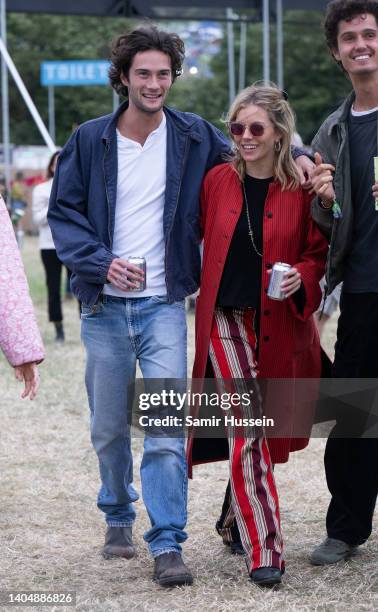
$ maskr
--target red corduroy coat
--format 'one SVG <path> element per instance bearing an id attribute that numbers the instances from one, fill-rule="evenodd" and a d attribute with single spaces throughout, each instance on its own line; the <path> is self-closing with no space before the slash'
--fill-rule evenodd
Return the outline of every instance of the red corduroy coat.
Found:
<path id="1" fill-rule="evenodd" d="M 320 342 L 313 316 L 319 305 L 321 298 L 319 282 L 324 273 L 328 244 L 311 217 L 310 206 L 311 197 L 302 187 L 295 191 L 283 190 L 277 180 L 270 184 L 264 208 L 261 309 L 258 364 L 259 376 L 267 378 L 318 378 L 321 372 Z M 196 306 L 196 350 L 192 377 L 199 380 L 205 377 L 213 315 L 219 287 L 227 255 L 235 228 L 243 207 L 243 198 L 241 184 L 233 166 L 229 163 L 217 166 L 208 173 L 204 181 L 201 196 L 201 221 L 204 239 L 204 250 L 200 292 Z M 296 267 L 300 273 L 305 291 L 306 300 L 303 312 L 299 313 L 292 297 L 280 302 L 269 299 L 266 293 L 269 281 L 268 269 L 278 260 Z M 290 451 L 302 449 L 308 444 L 308 438 L 284 439 L 270 439 L 269 444 L 273 464 L 287 462 Z M 196 432 L 194 427 L 188 445 L 189 474 L 193 463 L 201 463 L 194 458 L 192 462 L 193 436 Z"/>

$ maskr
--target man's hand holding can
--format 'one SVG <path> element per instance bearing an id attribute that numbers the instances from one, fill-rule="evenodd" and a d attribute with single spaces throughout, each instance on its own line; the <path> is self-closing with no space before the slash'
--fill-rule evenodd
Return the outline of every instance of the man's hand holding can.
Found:
<path id="1" fill-rule="evenodd" d="M 115 258 L 112 262 L 109 268 L 107 278 L 108 282 L 112 283 L 115 287 L 123 291 L 140 290 L 140 285 L 145 283 L 144 282 L 145 275 L 143 270 L 139 267 L 128 261 L 120 258 Z"/>

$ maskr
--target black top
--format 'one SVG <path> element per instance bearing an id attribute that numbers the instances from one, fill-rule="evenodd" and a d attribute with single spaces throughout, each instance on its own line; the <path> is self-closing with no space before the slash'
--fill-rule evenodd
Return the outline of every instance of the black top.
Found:
<path id="1" fill-rule="evenodd" d="M 245 200 L 243 197 L 243 207 L 233 235 L 225 264 L 217 298 L 217 305 L 224 307 L 250 307 L 259 309 L 260 305 L 262 270 L 262 259 L 254 250 L 249 233 Z M 274 178 L 259 179 L 246 175 L 245 180 L 245 189 L 248 202 L 249 215 L 255 242 L 258 251 L 262 254 L 263 244 L 263 220 L 264 206 L 270 184 Z"/>
<path id="2" fill-rule="evenodd" d="M 344 291 L 353 293 L 378 292 L 378 213 L 375 209 L 375 203 L 372 193 L 372 187 L 374 183 L 374 162 L 373 157 L 378 155 L 377 132 L 378 111 L 357 117 L 350 114 L 348 121 L 351 179 L 352 200 L 354 215 L 354 221 L 352 247 L 345 264 Z"/>

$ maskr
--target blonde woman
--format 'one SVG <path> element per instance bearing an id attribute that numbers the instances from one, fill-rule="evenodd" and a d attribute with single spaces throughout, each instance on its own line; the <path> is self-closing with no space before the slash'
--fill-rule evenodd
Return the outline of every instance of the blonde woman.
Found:
<path id="1" fill-rule="evenodd" d="M 204 243 L 204 253 L 200 293 L 196 313 L 196 349 L 193 378 L 200 379 L 210 372 L 217 378 L 229 379 L 314 377 L 320 376 L 320 345 L 312 314 L 318 307 L 321 297 L 319 281 L 324 272 L 327 243 L 310 217 L 310 195 L 301 188 L 298 172 L 291 155 L 290 145 L 294 130 L 294 116 L 284 93 L 278 87 L 257 85 L 246 88 L 237 96 L 228 113 L 227 123 L 234 148 L 234 159 L 210 170 L 204 181 L 201 200 Z M 284 567 L 278 498 L 273 472 L 273 463 L 288 461 L 289 452 L 307 446 L 308 439 L 273 439 L 268 442 L 263 435 L 254 438 L 247 433 L 241 437 L 229 434 L 230 494 L 225 501 L 219 530 L 225 542 L 230 542 L 233 533 L 240 531 L 241 544 L 246 556 L 250 579 L 260 585 L 273 585 L 280 582 Z M 285 262 L 292 266 L 281 285 L 286 298 L 282 301 L 273 301 L 266 294 L 272 267 L 275 262 Z M 189 445 L 189 461 L 192 449 L 192 440 Z M 193 462 L 197 461 L 193 445 Z"/>

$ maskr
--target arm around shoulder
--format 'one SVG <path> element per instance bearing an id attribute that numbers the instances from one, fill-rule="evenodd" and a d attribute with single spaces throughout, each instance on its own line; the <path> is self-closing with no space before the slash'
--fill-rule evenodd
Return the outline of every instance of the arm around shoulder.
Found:
<path id="1" fill-rule="evenodd" d="M 206 171 L 210 170 L 214 166 L 224 163 L 232 154 L 231 142 L 220 130 L 211 124 L 205 121 L 206 127 L 207 125 L 210 141 L 210 151 Z"/>

